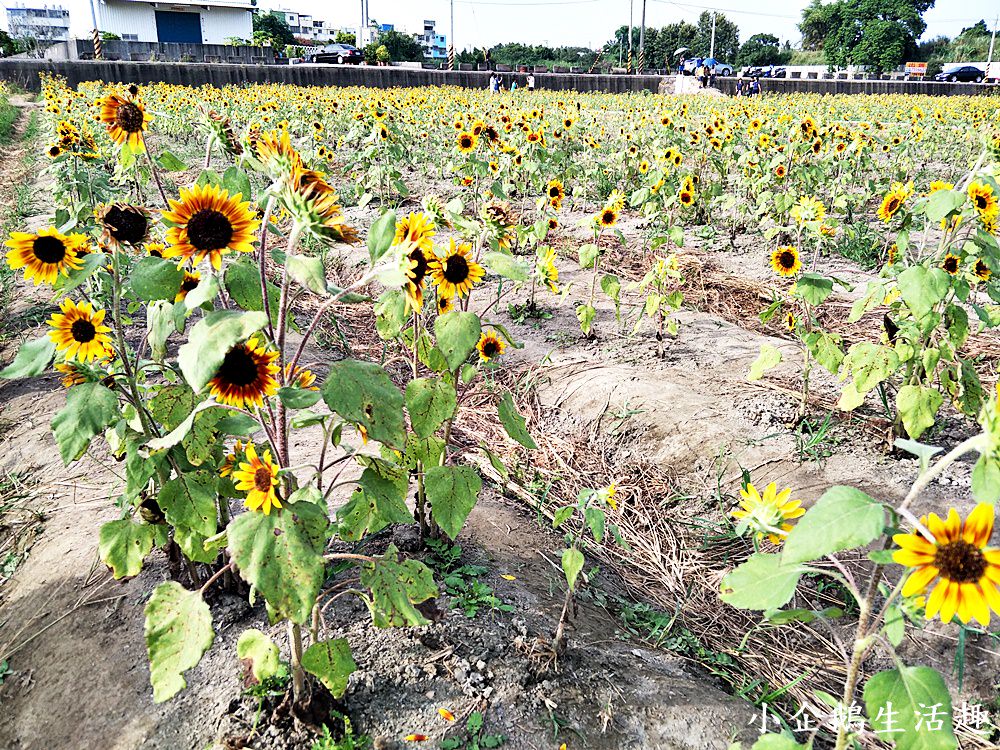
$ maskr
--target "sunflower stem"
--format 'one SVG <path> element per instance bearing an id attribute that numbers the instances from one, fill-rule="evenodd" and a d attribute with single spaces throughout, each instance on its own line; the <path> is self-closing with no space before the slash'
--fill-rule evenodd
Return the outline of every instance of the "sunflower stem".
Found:
<path id="1" fill-rule="evenodd" d="M 163 202 L 164 208 L 169 208 L 169 203 L 161 182 L 157 169 L 149 151 L 148 146 L 143 138 L 144 151 L 150 170 L 159 193 Z"/>
<path id="2" fill-rule="evenodd" d="M 302 651 L 301 625 L 288 621 L 288 633 L 292 676 L 293 698 L 295 704 L 301 704 L 305 696 L 305 673 L 301 665 Z"/>

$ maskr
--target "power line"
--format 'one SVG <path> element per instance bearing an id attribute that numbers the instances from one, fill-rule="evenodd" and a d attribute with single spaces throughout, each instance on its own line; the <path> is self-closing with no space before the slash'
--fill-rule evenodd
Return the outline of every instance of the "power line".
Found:
<path id="1" fill-rule="evenodd" d="M 672 5 L 680 9 L 713 10 L 722 12 L 754 16 L 786 19 L 789 20 L 801 20 L 801 16 L 795 16 L 748 11 L 732 8 L 725 8 L 684 3 L 678 3 L 671 0 L 651 0 L 654 2 L 667 5 Z"/>

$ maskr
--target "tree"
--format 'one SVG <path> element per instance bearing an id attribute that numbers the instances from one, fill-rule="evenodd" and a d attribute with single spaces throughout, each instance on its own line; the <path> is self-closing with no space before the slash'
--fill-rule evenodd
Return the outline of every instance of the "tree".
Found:
<path id="1" fill-rule="evenodd" d="M 411 36 L 394 30 L 390 30 L 378 34 L 378 45 L 385 47 L 391 60 L 396 61 L 422 61 L 424 57 L 424 50 L 418 41 Z M 379 61 L 386 62 L 384 59 Z"/>
<path id="2" fill-rule="evenodd" d="M 356 45 L 356 34 L 354 33 L 342 31 L 338 31 L 334 40 L 335 43 L 344 44 L 348 44 L 354 46 Z"/>
<path id="3" fill-rule="evenodd" d="M 962 61 L 985 60 L 989 49 L 991 33 L 983 19 L 972 26 L 964 29 L 952 42 L 949 57 L 954 61 Z"/>
<path id="4" fill-rule="evenodd" d="M 783 64 L 788 56 L 782 51 L 779 38 L 771 34 L 754 34 L 740 48 L 737 65 L 754 67 Z"/>
<path id="5" fill-rule="evenodd" d="M 283 17 L 271 11 L 267 13 L 254 13 L 252 19 L 252 26 L 254 34 L 254 42 L 259 44 L 268 43 L 275 48 L 280 49 L 295 43 L 294 35 Z"/>
<path id="6" fill-rule="evenodd" d="M 934 0 L 839 0 L 826 4 L 815 0 L 803 12 L 803 20 L 798 27 L 809 44 L 816 44 L 822 34 L 822 47 L 827 63 L 832 66 L 842 68 L 848 65 L 865 65 L 879 72 L 897 67 L 908 57 L 917 55 L 916 41 L 927 28 L 922 14 L 934 5 Z"/>
<path id="7" fill-rule="evenodd" d="M 716 12 L 714 55 L 717 60 L 732 63 L 736 60 L 739 50 L 739 28 L 734 22 L 728 20 L 724 14 Z M 697 26 L 697 33 L 692 47 L 695 54 L 706 58 L 711 52 L 712 46 L 711 42 L 713 22 L 711 12 L 703 11 L 699 18 Z"/>
<path id="8" fill-rule="evenodd" d="M 0 30 L 0 55 L 6 57 L 14 54 L 18 51 L 17 46 L 14 40 L 6 31 Z"/>

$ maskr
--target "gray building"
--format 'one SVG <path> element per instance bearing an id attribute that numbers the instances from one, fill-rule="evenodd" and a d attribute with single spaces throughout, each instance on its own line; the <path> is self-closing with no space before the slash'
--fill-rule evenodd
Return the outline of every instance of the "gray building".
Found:
<path id="1" fill-rule="evenodd" d="M 40 41 L 69 41 L 69 11 L 60 5 L 31 5 L 20 4 L 6 8 L 9 34 L 14 38 L 28 38 Z"/>

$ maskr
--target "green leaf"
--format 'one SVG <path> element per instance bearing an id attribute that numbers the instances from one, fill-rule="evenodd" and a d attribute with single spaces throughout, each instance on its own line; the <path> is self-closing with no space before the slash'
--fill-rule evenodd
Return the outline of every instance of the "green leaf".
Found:
<path id="1" fill-rule="evenodd" d="M 278 395 L 284 405 L 290 409 L 296 410 L 310 407 L 316 404 L 321 398 L 321 393 L 317 390 L 285 386 L 278 390 Z"/>
<path id="2" fill-rule="evenodd" d="M 537 449 L 537 445 L 526 428 L 526 420 L 517 410 L 510 392 L 505 392 L 498 405 L 498 416 L 503 427 L 508 436 L 524 447 L 532 450 Z"/>
<path id="3" fill-rule="evenodd" d="M 431 504 L 431 513 L 434 520 L 452 540 L 456 538 L 470 512 L 475 505 L 482 487 L 482 480 L 473 468 L 466 466 L 436 466 L 425 470 L 425 488 L 427 497 Z"/>
<path id="4" fill-rule="evenodd" d="M 893 602 L 887 606 L 884 618 L 884 631 L 887 638 L 892 646 L 898 648 L 901 644 L 905 636 L 906 620 L 904 614 L 896 601 Z"/>
<path id="5" fill-rule="evenodd" d="M 260 424 L 252 417 L 246 414 L 235 412 L 230 412 L 216 425 L 219 432 L 224 434 L 242 437 L 249 437 L 261 430 Z"/>
<path id="6" fill-rule="evenodd" d="M 596 309 L 590 305 L 581 305 L 576 308 L 576 315 L 580 325 L 581 329 L 585 335 L 589 335 L 592 327 L 593 322 L 596 316 Z"/>
<path id="7" fill-rule="evenodd" d="M 795 284 L 795 294 L 812 306 L 820 305 L 832 293 L 833 287 L 833 280 L 815 273 L 808 272 L 802 274 Z"/>
<path id="8" fill-rule="evenodd" d="M 387 476 L 371 467 L 365 469 L 359 480 L 359 488 L 352 495 L 349 501 L 336 512 L 339 525 L 339 534 L 344 541 L 360 541 L 366 534 L 375 533 L 394 523 L 409 524 L 414 523 L 414 519 L 406 505 L 405 499 L 408 487 L 407 474 L 403 471 Z"/>
<path id="9" fill-rule="evenodd" d="M 194 472 L 186 473 L 165 482 L 159 494 L 157 501 L 167 519 L 172 525 L 186 527 L 207 536 L 213 535 L 217 528 L 217 502 L 216 479 L 213 473 L 206 470 L 200 470 Z"/>
<path id="10" fill-rule="evenodd" d="M 167 434 L 160 437 L 149 440 L 146 445 L 150 451 L 160 451 L 169 449 L 187 439 L 196 419 L 201 412 L 214 407 L 214 402 L 207 400 L 198 404 L 186 418 L 176 427 Z"/>
<path id="11" fill-rule="evenodd" d="M 215 561 L 219 553 L 219 547 L 215 545 L 206 550 L 205 543 L 210 535 L 203 534 L 196 530 L 181 526 L 175 526 L 173 532 L 174 540 L 186 558 L 194 562 L 211 563 Z"/>
<path id="12" fill-rule="evenodd" d="M 959 191 L 949 190 L 937 190 L 928 197 L 924 210 L 925 214 L 932 223 L 937 224 L 942 220 L 955 211 L 960 209 L 965 200 L 965 195 Z"/>
<path id="13" fill-rule="evenodd" d="M 527 281 L 530 272 L 527 264 L 508 253 L 495 251 L 486 253 L 483 257 L 484 265 L 494 274 L 518 282 Z"/>
<path id="14" fill-rule="evenodd" d="M 765 372 L 777 366 L 782 360 L 782 356 L 780 352 L 776 347 L 766 343 L 761 345 L 760 353 L 757 359 L 751 364 L 748 375 L 748 380 L 753 381 L 757 381 L 761 379 Z"/>
<path id="15" fill-rule="evenodd" d="M 51 424 L 63 463 L 67 465 L 82 456 L 87 449 L 92 438 L 104 430 L 119 414 L 119 407 L 116 395 L 100 383 L 83 383 L 67 390 L 66 406 L 56 414 Z"/>
<path id="16" fill-rule="evenodd" d="M 886 297 L 886 290 L 884 285 L 880 281 L 873 280 L 868 282 L 865 295 L 854 302 L 852 306 L 850 314 L 847 320 L 848 323 L 853 323 L 859 320 L 868 312 L 879 307 L 883 304 Z"/>
<path id="17" fill-rule="evenodd" d="M 243 312 L 232 310 L 217 310 L 208 314 L 191 329 L 188 342 L 181 346 L 178 352 L 178 363 L 186 381 L 196 392 L 200 392 L 215 375 L 229 350 L 236 344 L 245 340 L 268 323 L 266 315 L 260 312 Z"/>
<path id="18" fill-rule="evenodd" d="M 971 481 L 972 493 L 977 502 L 995 505 L 1000 498 L 1000 459 L 997 455 L 987 452 L 980 455 L 975 464 L 972 472 Z"/>
<path id="19" fill-rule="evenodd" d="M 937 412 L 943 402 L 943 395 L 933 388 L 916 385 L 907 385 L 901 387 L 897 393 L 896 402 L 897 409 L 908 435 L 914 439 L 918 439 L 924 431 L 934 425 Z"/>
<path id="20" fill-rule="evenodd" d="M 580 246 L 578 253 L 579 263 L 582 269 L 587 269 L 592 268 L 600 252 L 600 248 L 595 244 L 591 243 L 587 243 Z"/>
<path id="21" fill-rule="evenodd" d="M 869 678 L 864 688 L 863 695 L 871 727 L 875 731 L 892 738 L 897 750 L 953 750 L 959 746 L 953 730 L 951 698 L 941 674 L 928 667 L 902 667 L 898 669 L 883 671 Z"/>
<path id="22" fill-rule="evenodd" d="M 438 592 L 431 570 L 421 562 L 411 559 L 399 563 L 397 547 L 390 544 L 384 556 L 362 566 L 360 576 L 361 584 L 370 590 L 372 595 L 368 604 L 376 627 L 407 626 L 419 626 L 428 624 L 428 620 L 413 606 L 437 596 Z"/>
<path id="23" fill-rule="evenodd" d="M 379 217 L 370 227 L 367 242 L 370 259 L 373 266 L 387 253 L 394 239 L 396 224 L 396 215 L 394 211 L 388 210 Z"/>
<path id="24" fill-rule="evenodd" d="M 191 310 L 213 301 L 217 295 L 219 290 L 219 279 L 215 274 L 210 274 L 201 278 L 195 288 L 187 293 L 183 301 L 184 306 L 186 310 Z"/>
<path id="25" fill-rule="evenodd" d="M 174 306 L 170 301 L 160 300 L 148 304 L 146 312 L 147 336 L 153 359 L 158 362 L 162 362 L 167 356 L 166 340 L 176 330 L 173 320 Z"/>
<path id="26" fill-rule="evenodd" d="M 770 624 L 780 625 L 795 622 L 809 623 L 821 618 L 832 619 L 842 617 L 844 613 L 841 609 L 834 607 L 829 607 L 820 611 L 805 609 L 769 610 L 765 612 L 765 616 Z"/>
<path id="27" fill-rule="evenodd" d="M 405 444 L 405 425 L 403 415 L 403 397 L 385 370 L 375 363 L 352 360 L 343 360 L 334 364 L 322 388 L 323 398 L 329 408 L 346 420 L 364 425 L 370 438 L 390 446 L 400 448 Z"/>
<path id="28" fill-rule="evenodd" d="M 53 287 L 64 295 L 77 288 L 87 281 L 96 271 L 105 267 L 109 261 L 108 255 L 101 253 L 90 253 L 82 258 L 81 268 L 73 270 L 65 277 L 61 277 Z"/>
<path id="29" fill-rule="evenodd" d="M 311 502 L 289 503 L 279 510 L 275 509 L 269 514 L 249 512 L 237 516 L 228 526 L 229 549 L 242 577 L 262 594 L 278 618 L 286 618 L 300 624 L 308 620 L 325 577 L 325 563 L 323 555 L 328 520 L 323 509 Z"/>
<path id="30" fill-rule="evenodd" d="M 328 293 L 324 266 L 321 258 L 302 255 L 288 255 L 286 259 L 285 265 L 291 278 L 307 289 L 317 294 L 324 295 Z"/>
<path id="31" fill-rule="evenodd" d="M 190 431 L 183 437 L 182 443 L 189 461 L 193 466 L 200 466 L 212 457 L 218 441 L 218 431 L 217 424 L 231 412 L 225 409 L 216 407 L 205 409 L 199 409 L 193 420 Z"/>
<path id="32" fill-rule="evenodd" d="M 288 673 L 285 667 L 281 662 L 279 649 L 268 636 L 259 630 L 251 628 L 241 633 L 237 643 L 237 656 L 259 684 L 265 680 Z"/>
<path id="33" fill-rule="evenodd" d="M 162 150 L 156 160 L 157 163 L 160 167 L 169 172 L 179 172 L 188 170 L 188 166 L 169 150 Z"/>
<path id="34" fill-rule="evenodd" d="M 224 274 L 224 284 L 231 297 L 242 310 L 248 311 L 259 312 L 264 310 L 263 299 L 261 292 L 261 278 L 259 266 L 251 259 L 243 257 L 229 265 Z M 268 280 L 267 285 L 267 291 L 272 324 L 276 324 L 280 299 L 280 289 Z"/>
<path id="35" fill-rule="evenodd" d="M 799 564 L 786 565 L 782 564 L 782 555 L 755 553 L 748 560 L 726 575 L 722 582 L 721 599 L 732 606 L 744 609 L 761 610 L 777 609 L 785 605 L 793 597 L 800 576 L 809 569 Z"/>
<path id="36" fill-rule="evenodd" d="M 845 356 L 841 346 L 842 339 L 839 335 L 817 330 L 805 334 L 804 341 L 814 359 L 829 372 L 835 376 L 838 372 Z"/>
<path id="37" fill-rule="evenodd" d="M 141 570 L 144 559 L 152 550 L 156 535 L 154 526 L 136 523 L 129 518 L 104 523 L 99 530 L 99 558 L 112 570 L 113 576 L 116 580 L 137 575 Z"/>
<path id="38" fill-rule="evenodd" d="M 252 192 L 252 185 L 246 173 L 234 165 L 229 167 L 222 176 L 222 185 L 234 199 L 245 201 L 252 201 L 253 197 Z"/>
<path id="39" fill-rule="evenodd" d="M 167 430 L 173 430 L 187 418 L 202 399 L 191 388 L 184 384 L 175 384 L 161 387 L 147 403 L 147 407 L 151 416 Z"/>
<path id="40" fill-rule="evenodd" d="M 479 318 L 475 313 L 454 311 L 437 317 L 434 326 L 434 330 L 437 346 L 443 354 L 450 370 L 456 370 L 471 354 L 479 340 L 481 333 L 481 323 Z"/>
<path id="41" fill-rule="evenodd" d="M 759 738 L 753 746 L 752 750 L 811 750 L 811 746 L 797 743 L 794 738 L 786 734 L 766 733 Z"/>
<path id="42" fill-rule="evenodd" d="M 48 335 L 25 341 L 19 349 L 12 363 L 0 371 L 0 378 L 7 379 L 17 379 L 37 376 L 45 372 L 55 352 L 55 344 Z"/>
<path id="43" fill-rule="evenodd" d="M 307 648 L 302 656 L 301 663 L 304 670 L 317 677 L 335 698 L 341 698 L 346 691 L 350 675 L 358 668 L 353 659 L 348 641 L 341 638 L 314 643 Z"/>
<path id="44" fill-rule="evenodd" d="M 820 559 L 827 555 L 837 552 L 864 546 L 882 535 L 885 523 L 885 512 L 882 504 L 857 489 L 846 486 L 835 486 L 826 491 L 798 521 L 789 532 L 782 549 L 781 560 L 786 565 Z"/>
<path id="45" fill-rule="evenodd" d="M 570 590 L 575 590 L 578 577 L 583 568 L 585 562 L 583 553 L 575 547 L 571 547 L 564 550 L 561 561 L 562 567 Z"/>
<path id="46" fill-rule="evenodd" d="M 380 296 L 374 307 L 376 318 L 376 329 L 381 339 L 388 340 L 398 337 L 407 320 L 407 313 L 405 293 L 397 288 L 385 292 Z"/>
<path id="47" fill-rule="evenodd" d="M 457 399 L 454 387 L 438 378 L 415 378 L 406 385 L 405 401 L 413 432 L 420 438 L 425 438 L 435 433 L 443 423 L 454 416 L 457 406 Z"/>
<path id="48" fill-rule="evenodd" d="M 138 258 L 131 272 L 129 279 L 130 286 L 138 298 L 144 301 L 165 300 L 173 301 L 180 289 L 184 276 L 183 270 L 179 269 L 174 261 L 152 256 L 147 256 Z"/>
<path id="49" fill-rule="evenodd" d="M 894 349 L 867 342 L 858 342 L 851 346 L 843 363 L 844 368 L 842 379 L 849 370 L 853 374 L 854 386 L 858 393 L 866 394 L 893 374 L 900 364 L 899 358 Z"/>
<path id="50" fill-rule="evenodd" d="M 159 703 L 169 699 L 186 686 L 183 673 L 197 665 L 203 654 L 213 644 L 214 634 L 209 606 L 203 601 L 200 591 L 187 591 L 177 582 L 165 582 L 156 587 L 145 608 L 145 638 L 150 664 L 150 676 L 155 702 Z"/>
<path id="51" fill-rule="evenodd" d="M 950 278 L 944 270 L 939 268 L 929 269 L 923 266 L 913 266 L 903 271 L 898 278 L 898 284 L 902 298 L 916 318 L 921 318 L 931 311 L 934 306 L 944 298 L 950 287 Z"/>

